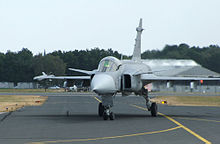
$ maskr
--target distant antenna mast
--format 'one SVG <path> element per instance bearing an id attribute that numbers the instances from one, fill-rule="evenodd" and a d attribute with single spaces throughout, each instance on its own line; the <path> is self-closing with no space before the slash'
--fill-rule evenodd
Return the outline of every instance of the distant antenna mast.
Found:
<path id="1" fill-rule="evenodd" d="M 121 54 L 121 59 L 120 57 L 121 61 L 123 58 L 123 54 Z"/>
<path id="2" fill-rule="evenodd" d="M 44 56 L 46 56 L 46 50 L 44 48 Z"/>

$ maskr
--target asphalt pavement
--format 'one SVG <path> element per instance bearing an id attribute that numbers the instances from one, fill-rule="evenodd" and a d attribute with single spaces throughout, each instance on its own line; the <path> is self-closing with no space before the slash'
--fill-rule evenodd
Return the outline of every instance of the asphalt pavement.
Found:
<path id="1" fill-rule="evenodd" d="M 48 96 L 48 99 L 43 106 L 26 107 L 11 113 L 0 114 L 0 144 L 48 144 L 52 143 L 65 144 L 91 144 L 111 144 L 115 143 L 120 144 L 169 144 L 195 144 L 209 143 L 218 144 L 220 140 L 220 107 L 185 107 L 175 106 L 159 105 L 159 115 L 156 117 L 151 117 L 150 112 L 146 111 L 145 103 L 143 98 L 138 96 L 124 97 L 116 96 L 113 110 L 116 115 L 116 119 L 112 121 L 110 120 L 104 121 L 103 118 L 98 116 L 98 101 L 94 97 L 100 98 L 93 93 L 88 94 L 78 93 L 47 93 L 34 95 L 41 95 Z"/>

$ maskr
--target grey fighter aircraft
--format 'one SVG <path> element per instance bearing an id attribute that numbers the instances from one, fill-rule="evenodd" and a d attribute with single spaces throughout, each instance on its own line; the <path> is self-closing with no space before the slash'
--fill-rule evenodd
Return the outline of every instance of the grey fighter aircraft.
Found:
<path id="1" fill-rule="evenodd" d="M 35 80 L 52 79 L 81 79 L 83 80 L 90 79 L 91 90 L 100 96 L 101 96 L 102 102 L 103 103 L 99 103 L 98 115 L 103 117 L 104 121 L 108 119 L 112 120 L 116 119 L 114 113 L 110 110 L 113 106 L 113 100 L 116 93 L 122 93 L 123 96 L 127 96 L 133 93 L 136 95 L 143 96 L 146 101 L 146 105 L 148 110 L 150 111 L 152 116 L 157 116 L 157 104 L 151 102 L 148 96 L 148 90 L 144 88 L 145 85 L 150 83 L 154 81 L 158 81 L 179 80 L 177 81 L 186 80 L 190 80 L 194 81 L 199 80 L 220 80 L 220 78 L 212 78 L 190 77 L 163 77 L 155 75 L 149 66 L 145 64 L 141 61 L 141 35 L 143 30 L 142 25 L 142 19 L 140 19 L 139 26 L 136 28 L 137 34 L 135 41 L 135 45 L 132 58 L 131 60 L 120 60 L 114 57 L 110 56 L 103 58 L 99 63 L 98 69 L 91 71 L 69 68 L 69 70 L 80 72 L 90 76 L 62 76 L 46 75 L 44 72 L 43 75 L 34 77 Z"/>

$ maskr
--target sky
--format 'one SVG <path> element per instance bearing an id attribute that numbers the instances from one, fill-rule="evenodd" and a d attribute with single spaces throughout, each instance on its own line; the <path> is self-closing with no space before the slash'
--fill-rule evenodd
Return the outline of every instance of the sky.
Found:
<path id="1" fill-rule="evenodd" d="M 15 52 L 19 51 L 23 48 L 27 48 L 35 54 L 43 53 L 45 49 L 47 53 L 57 50 L 65 51 L 78 50 L 83 50 L 98 47 L 102 49 L 107 49 L 111 48 L 116 51 L 125 55 L 132 55 L 136 33 L 135 29 L 138 25 L 140 17 L 143 19 L 143 26 L 144 30 L 142 36 L 142 52 L 149 50 L 162 50 L 166 44 L 171 45 L 185 43 L 191 46 L 197 46 L 202 47 L 212 45 L 220 45 L 220 0 L 0 0 L 0 52 L 6 53 L 9 50 Z"/>

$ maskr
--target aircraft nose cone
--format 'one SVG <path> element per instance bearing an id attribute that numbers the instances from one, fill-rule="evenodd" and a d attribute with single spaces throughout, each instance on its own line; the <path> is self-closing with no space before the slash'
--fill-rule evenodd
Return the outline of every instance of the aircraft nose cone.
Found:
<path id="1" fill-rule="evenodd" d="M 110 75 L 106 74 L 96 74 L 93 78 L 91 82 L 91 90 L 99 94 L 111 94 L 116 92 L 116 88 L 114 80 Z"/>

